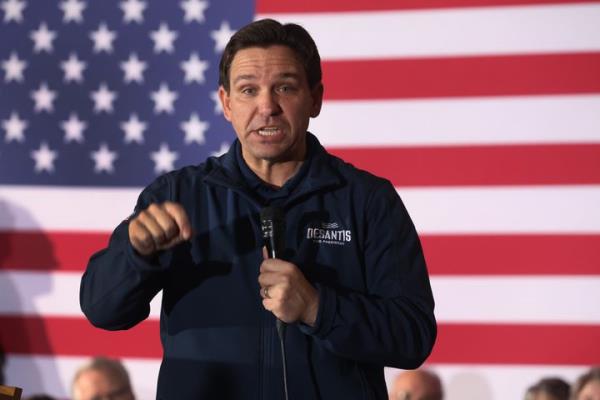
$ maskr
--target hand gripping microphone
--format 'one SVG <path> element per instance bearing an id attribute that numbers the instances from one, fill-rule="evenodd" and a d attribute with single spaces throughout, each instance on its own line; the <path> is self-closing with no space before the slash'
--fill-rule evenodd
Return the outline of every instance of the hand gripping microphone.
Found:
<path id="1" fill-rule="evenodd" d="M 285 247 L 285 221 L 283 211 L 277 207 L 266 207 L 260 211 L 261 226 L 264 244 L 267 248 L 268 258 L 279 258 L 283 255 L 283 251 Z M 285 342 L 285 334 L 286 324 L 277 318 L 276 325 L 281 347 L 283 372 L 284 394 L 286 400 L 288 399 L 287 376 Z"/>
<path id="2" fill-rule="evenodd" d="M 283 254 L 283 250 L 285 246 L 285 223 L 283 211 L 277 207 L 265 207 L 260 213 L 262 233 L 264 243 L 267 249 L 268 258 L 280 258 Z M 282 336 L 285 329 L 285 323 L 278 319 L 277 322 L 277 330 L 279 335 Z"/>

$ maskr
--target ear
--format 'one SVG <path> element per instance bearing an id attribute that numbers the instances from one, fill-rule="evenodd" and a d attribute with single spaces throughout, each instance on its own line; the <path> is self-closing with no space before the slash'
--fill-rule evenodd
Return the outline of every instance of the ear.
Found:
<path id="1" fill-rule="evenodd" d="M 219 87 L 218 94 L 222 107 L 224 116 L 226 120 L 231 122 L 231 117 L 230 96 L 222 85 Z"/>
<path id="2" fill-rule="evenodd" d="M 313 118 L 317 117 L 320 113 L 323 100 L 324 87 L 321 82 L 312 89 L 311 94 L 313 101 L 312 107 L 311 108 L 311 112 L 310 116 Z"/>

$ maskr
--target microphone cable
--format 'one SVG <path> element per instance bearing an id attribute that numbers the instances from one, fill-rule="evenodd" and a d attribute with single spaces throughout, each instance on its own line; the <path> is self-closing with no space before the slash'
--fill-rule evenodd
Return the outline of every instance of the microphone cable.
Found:
<path id="1" fill-rule="evenodd" d="M 283 382 L 284 388 L 284 399 L 288 400 L 287 370 L 286 353 L 285 344 L 285 340 L 286 324 L 277 318 L 276 322 L 276 326 L 279 339 L 282 359 Z"/>
<path id="2" fill-rule="evenodd" d="M 283 254 L 285 235 L 285 221 L 282 209 L 274 206 L 270 206 L 262 209 L 260 213 L 261 227 L 263 238 L 268 254 L 268 258 L 278 258 Z M 285 334 L 287 324 L 277 318 L 276 323 L 276 327 L 279 339 L 282 359 L 282 366 L 284 393 L 284 399 L 289 400 L 288 395 L 287 372 L 287 366 L 285 344 Z"/>

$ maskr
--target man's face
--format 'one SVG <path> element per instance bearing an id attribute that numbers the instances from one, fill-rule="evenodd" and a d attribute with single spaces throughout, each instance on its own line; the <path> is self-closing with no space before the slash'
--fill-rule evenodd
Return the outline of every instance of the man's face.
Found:
<path id="1" fill-rule="evenodd" d="M 600 400 L 600 380 L 594 379 L 587 383 L 582 389 L 577 398 L 577 400 Z"/>
<path id="2" fill-rule="evenodd" d="M 306 148 L 305 139 L 310 117 L 316 117 L 320 111 L 323 91 L 321 84 L 310 90 L 304 69 L 291 49 L 285 46 L 276 45 L 265 48 L 253 47 L 239 50 L 234 57 L 230 70 L 230 90 L 228 94 L 222 86 L 218 91 L 223 107 L 225 118 L 231 122 L 241 143 L 244 160 L 252 167 L 261 165 L 265 160 L 270 163 L 304 159 Z"/>
<path id="3" fill-rule="evenodd" d="M 93 370 L 88 370 L 81 373 L 78 378 L 73 387 L 73 392 L 75 400 L 133 400 L 134 398 L 129 388 L 120 386 L 120 385 L 109 378 L 103 371 Z"/>
<path id="4" fill-rule="evenodd" d="M 392 393 L 390 393 L 390 400 L 441 400 L 443 397 L 441 388 L 438 382 L 435 381 L 431 378 L 420 371 L 406 371 L 398 376 L 394 383 Z"/>

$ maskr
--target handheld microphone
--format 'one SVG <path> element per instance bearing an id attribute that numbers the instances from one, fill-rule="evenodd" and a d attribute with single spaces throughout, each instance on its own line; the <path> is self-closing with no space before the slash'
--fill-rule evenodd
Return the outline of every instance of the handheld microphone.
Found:
<path id="1" fill-rule="evenodd" d="M 260 213 L 261 225 L 264 243 L 267 248 L 268 254 L 268 258 L 279 258 L 282 256 L 285 245 L 284 241 L 285 237 L 285 222 L 283 212 L 279 207 L 267 207 L 262 209 Z"/>
<path id="2" fill-rule="evenodd" d="M 260 215 L 263 238 L 264 243 L 267 249 L 268 258 L 280 258 L 283 254 L 285 246 L 285 221 L 283 212 L 281 208 L 270 206 L 261 210 Z M 287 374 L 285 344 L 285 336 L 286 324 L 277 318 L 276 323 L 276 327 L 280 342 L 282 357 L 284 394 L 284 399 L 288 400 Z"/>
<path id="3" fill-rule="evenodd" d="M 283 212 L 281 208 L 270 206 L 261 210 L 260 215 L 263 238 L 264 243 L 267 249 L 268 258 L 279 258 L 283 255 L 283 251 L 285 246 L 285 221 Z M 285 329 L 285 323 L 277 318 L 277 330 L 281 337 Z"/>

